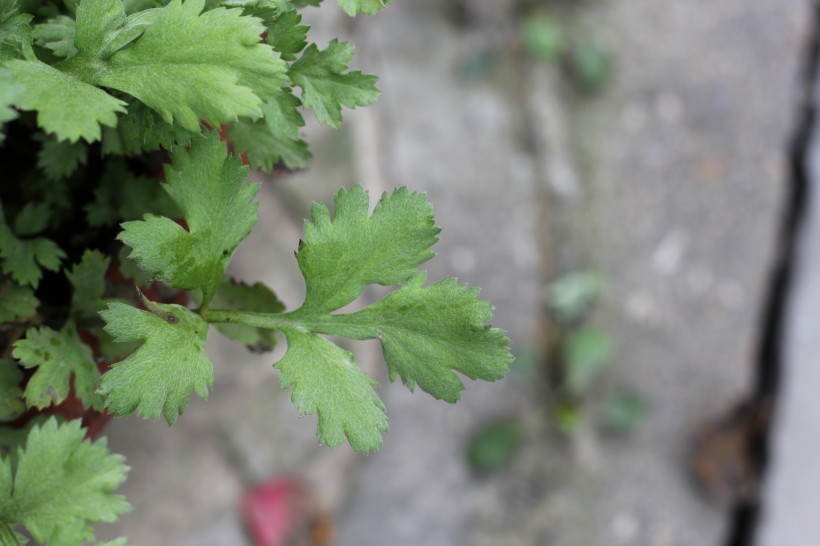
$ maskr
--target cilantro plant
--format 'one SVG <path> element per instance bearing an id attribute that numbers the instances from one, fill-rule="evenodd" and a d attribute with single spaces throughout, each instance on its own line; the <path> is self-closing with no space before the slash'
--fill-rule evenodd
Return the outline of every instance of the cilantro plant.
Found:
<path id="1" fill-rule="evenodd" d="M 505 374 L 511 358 L 505 333 L 488 325 L 493 306 L 478 298 L 478 291 L 448 279 L 428 286 L 420 266 L 432 257 L 439 230 L 425 196 L 402 188 L 382 195 L 371 214 L 369 194 L 360 186 L 339 190 L 331 208 L 314 203 L 295 257 L 307 284 L 304 304 L 288 312 L 270 287 L 242 283 L 225 276 L 233 254 L 257 222 L 256 184 L 247 183 L 249 168 L 304 168 L 311 154 L 300 133 L 306 109 L 320 122 L 337 128 L 344 109 L 369 105 L 377 99 L 376 77 L 347 69 L 354 49 L 335 39 L 322 49 L 311 41 L 298 9 L 319 4 L 319 0 L 0 0 L 0 149 L 5 180 L 0 189 L 0 332 L 0 546 L 27 544 L 28 537 L 50 546 L 71 546 L 94 541 L 93 523 L 115 521 L 130 505 L 113 491 L 125 480 L 126 466 L 96 435 L 107 416 L 135 414 L 173 424 L 185 410 L 193 393 L 205 398 L 213 385 L 213 364 L 203 348 L 212 328 L 256 351 L 272 350 L 280 333 L 287 342 L 287 353 L 274 365 L 299 414 L 317 414 L 319 443 L 334 447 L 347 440 L 356 451 L 378 450 L 389 423 L 374 381 L 355 362 L 353 355 L 323 336 L 380 340 L 391 381 L 399 377 L 411 391 L 417 386 L 439 399 L 456 403 L 464 386 L 458 375 L 494 382 Z M 396 288 L 381 300 L 355 313 L 340 312 L 373 283 Z M 388 0 L 337 0 L 349 15 L 376 13 Z"/>

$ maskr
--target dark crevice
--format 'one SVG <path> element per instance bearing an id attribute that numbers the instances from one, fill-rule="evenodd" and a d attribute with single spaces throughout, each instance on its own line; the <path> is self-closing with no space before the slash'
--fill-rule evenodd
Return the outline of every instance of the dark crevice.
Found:
<path id="1" fill-rule="evenodd" d="M 769 283 L 768 292 L 760 323 L 760 339 L 754 388 L 750 405 L 769 416 L 775 409 L 781 382 L 785 333 L 790 294 L 797 258 L 799 233 L 804 219 L 810 186 L 809 160 L 811 143 L 815 128 L 818 67 L 820 63 L 820 1 L 816 0 L 812 4 L 811 21 L 799 84 L 801 95 L 795 118 L 795 125 L 789 149 L 787 198 L 784 204 L 783 215 L 775 260 Z M 758 497 L 739 503 L 734 509 L 727 546 L 754 546 L 759 524 L 762 499 Z M 769 462 L 771 426 L 762 426 L 759 433 L 751 436 L 748 447 L 749 456 L 759 471 L 761 483 Z M 767 423 L 773 423 L 773 419 L 767 418 Z"/>

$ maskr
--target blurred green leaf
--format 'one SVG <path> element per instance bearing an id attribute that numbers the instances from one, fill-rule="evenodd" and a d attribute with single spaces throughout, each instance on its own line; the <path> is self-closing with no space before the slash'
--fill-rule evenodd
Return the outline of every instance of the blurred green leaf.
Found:
<path id="1" fill-rule="evenodd" d="M 567 322 L 579 319 L 590 308 L 603 292 L 605 287 L 605 282 L 602 276 L 596 272 L 589 270 L 580 270 L 567 274 L 548 286 L 546 295 L 549 308 L 558 319 Z"/>
<path id="2" fill-rule="evenodd" d="M 567 67 L 570 75 L 575 83 L 583 90 L 592 93 L 602 90 L 612 78 L 614 66 L 614 60 L 612 54 L 600 46 L 590 43 L 582 43 L 572 48 L 567 59 Z"/>
<path id="3" fill-rule="evenodd" d="M 478 473 L 487 474 L 495 473 L 508 467 L 523 441 L 523 431 L 520 424 L 509 421 L 501 421 L 487 425 L 474 434 L 470 440 L 467 449 L 467 460 L 472 469 Z"/>
<path id="4" fill-rule="evenodd" d="M 584 418 L 583 408 L 579 405 L 568 400 L 564 400 L 555 405 L 552 409 L 552 418 L 556 426 L 565 434 L 571 434 L 577 430 L 583 422 Z"/>
<path id="5" fill-rule="evenodd" d="M 568 392 L 573 395 L 579 396 L 586 392 L 596 379 L 609 366 L 612 356 L 612 345 L 610 336 L 605 332 L 599 329 L 590 327 L 580 330 L 569 335 L 565 341 L 562 348 L 565 369 L 565 385 Z"/>
<path id="6" fill-rule="evenodd" d="M 627 434 L 632 433 L 645 418 L 648 412 L 648 404 L 642 396 L 632 391 L 625 390 L 615 393 L 606 400 L 602 408 L 602 421 L 604 426 L 611 431 L 621 434 Z"/>
<path id="7" fill-rule="evenodd" d="M 565 45 L 565 38 L 561 28 L 555 21 L 543 15 L 535 15 L 527 18 L 524 23 L 523 30 L 523 37 L 525 46 L 528 53 L 533 57 L 537 59 L 550 60 L 554 60 L 564 51 Z"/>
<path id="8" fill-rule="evenodd" d="M 539 352 L 537 347 L 532 344 L 519 344 L 513 352 L 515 359 L 510 366 L 510 371 L 513 376 L 522 379 L 532 379 L 537 375 L 539 364 Z"/>

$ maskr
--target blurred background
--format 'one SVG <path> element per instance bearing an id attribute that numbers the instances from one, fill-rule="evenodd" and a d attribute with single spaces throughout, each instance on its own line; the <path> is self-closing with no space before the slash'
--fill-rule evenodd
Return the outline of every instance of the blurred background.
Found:
<path id="1" fill-rule="evenodd" d="M 141 546 L 251 546 L 240 516 L 241 499 L 257 484 L 300 484 L 286 521 L 293 533 L 281 546 L 526 546 L 715 546 L 820 544 L 820 408 L 816 318 L 820 312 L 820 292 L 813 270 L 820 244 L 809 207 L 813 120 L 814 4 L 808 0 L 396 0 L 377 16 L 351 20 L 329 0 L 324 7 L 304 12 L 320 46 L 337 36 L 357 44 L 356 67 L 379 76 L 382 96 L 374 107 L 349 112 L 337 132 L 308 120 L 307 135 L 315 156 L 309 171 L 262 176 L 261 222 L 236 255 L 232 275 L 270 285 L 291 309 L 301 304 L 304 288 L 293 254 L 312 200 L 329 203 L 339 187 L 361 182 L 374 196 L 402 185 L 428 194 L 443 230 L 429 269 L 431 282 L 449 275 L 476 287 L 497 306 L 493 324 L 508 330 L 517 359 L 506 379 L 494 384 L 469 383 L 460 403 L 452 406 L 389 382 L 377 343 L 350 344 L 362 367 L 379 380 L 391 425 L 381 452 L 367 456 L 318 446 L 314 417 L 299 418 L 271 366 L 283 353 L 256 355 L 214 333 L 208 347 L 216 368 L 215 387 L 207 403 L 195 398 L 172 432 L 162 424 L 131 419 L 109 425 L 109 443 L 133 467 L 123 491 L 135 508 L 110 534 L 125 534 Z"/>

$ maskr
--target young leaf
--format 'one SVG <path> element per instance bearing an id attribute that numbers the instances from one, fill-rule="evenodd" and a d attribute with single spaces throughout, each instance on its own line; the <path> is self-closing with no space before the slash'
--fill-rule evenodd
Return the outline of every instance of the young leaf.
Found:
<path id="1" fill-rule="evenodd" d="M 262 106 L 265 119 L 253 121 L 243 119 L 231 124 L 226 135 L 232 142 L 237 152 L 245 152 L 252 167 L 270 171 L 277 162 L 281 161 L 289 168 L 305 168 L 311 156 L 306 142 L 300 138 L 300 128 L 306 124 L 298 108 L 302 103 L 287 89 L 273 97 Z"/>
<path id="2" fill-rule="evenodd" d="M 13 355 L 27 369 L 36 369 L 34 375 L 28 380 L 24 395 L 28 406 L 42 409 L 51 405 L 60 405 L 68 396 L 72 380 L 76 395 L 86 407 L 102 408 L 102 400 L 95 392 L 100 374 L 90 348 L 80 339 L 73 322 L 69 321 L 59 333 L 47 327 L 32 328 L 27 331 L 25 338 L 17 341 L 14 346 Z"/>
<path id="3" fill-rule="evenodd" d="M 115 53 L 108 58 L 74 65 L 70 69 L 95 84 L 113 88 L 133 96 L 157 111 L 166 122 L 178 121 L 185 129 L 197 132 L 201 118 L 214 127 L 242 116 L 259 117 L 262 97 L 274 94 L 285 83 L 286 64 L 259 38 L 264 29 L 257 18 L 242 16 L 241 9 L 217 9 L 203 12 L 204 0 L 173 1 L 156 12 L 151 23 L 133 44 Z M 90 27 L 89 56 L 94 57 L 100 53 L 99 36 L 111 31 L 111 26 L 102 27 L 91 17 L 80 19 L 78 13 L 78 34 L 84 26 Z"/>
<path id="4" fill-rule="evenodd" d="M 409 194 L 406 188 L 400 188 L 391 195 L 385 193 L 370 217 L 368 195 L 360 185 L 348 190 L 341 190 L 334 199 L 335 216 L 332 221 L 328 207 L 316 203 L 311 210 L 311 219 L 305 222 L 305 242 L 301 245 L 296 257 L 306 281 L 307 291 L 302 310 L 311 313 L 321 313 L 339 309 L 355 300 L 367 284 L 398 285 L 413 275 L 418 266 L 435 256 L 429 249 L 437 240 L 440 229 L 435 226 L 432 210 L 423 194 Z"/>
<path id="5" fill-rule="evenodd" d="M 566 375 L 566 386 L 570 393 L 577 396 L 583 395 L 611 362 L 612 354 L 612 344 L 611 337 L 604 331 L 597 328 L 588 327 L 572 334 L 565 342 L 562 348 L 562 354 Z"/>
<path id="6" fill-rule="evenodd" d="M 76 27 L 75 19 L 64 15 L 59 15 L 40 24 L 35 25 L 32 31 L 32 35 L 35 43 L 39 46 L 48 49 L 58 57 L 67 58 L 77 54 L 77 49 L 74 44 Z"/>
<path id="7" fill-rule="evenodd" d="M 373 331 L 355 338 L 379 338 L 392 382 L 398 374 L 412 392 L 416 384 L 433 396 L 451 403 L 457 402 L 464 385 L 453 371 L 457 371 L 473 380 L 495 381 L 503 377 L 510 363 L 509 342 L 502 330 L 484 325 L 491 319 L 493 307 L 490 303 L 477 298 L 478 290 L 459 285 L 452 279 L 446 279 L 430 287 L 423 287 L 426 274 L 418 273 L 399 289 L 380 301 L 357 313 L 347 316 L 338 322 L 372 327 Z M 333 328 L 328 328 L 326 333 L 332 333 Z"/>
<path id="8" fill-rule="evenodd" d="M 305 239 L 296 255 L 307 286 L 305 302 L 299 310 L 282 315 L 258 313 L 205 312 L 215 322 L 235 322 L 282 330 L 288 339 L 288 351 L 276 367 L 280 370 L 283 387 L 294 386 L 293 401 L 300 413 L 319 412 L 319 441 L 332 446 L 339 443 L 344 433 L 356 451 L 378 449 L 386 424 L 379 401 L 367 384 L 370 380 L 355 366 L 351 355 L 316 334 L 336 335 L 356 339 L 380 339 L 392 380 L 398 375 L 412 389 L 416 384 L 436 397 L 454 403 L 464 387 L 454 370 L 474 379 L 495 381 L 504 375 L 512 358 L 504 332 L 484 324 L 491 318 L 492 305 L 477 298 L 477 290 L 457 285 L 451 278 L 424 289 L 425 275 L 416 269 L 433 255 L 429 248 L 438 238 L 431 210 L 423 195 L 409 193 L 403 187 L 390 195 L 385 194 L 370 216 L 368 194 L 359 186 L 336 195 L 334 219 L 323 205 L 315 204 L 305 225 Z M 404 285 L 381 301 L 349 316 L 330 314 L 356 299 L 367 284 L 400 285 Z"/>
<path id="9" fill-rule="evenodd" d="M 30 15 L 18 12 L 17 2 L 12 0 L 4 0 L 0 4 L 0 61 L 17 58 L 21 57 L 25 50 L 30 50 L 32 42 L 31 31 L 29 24 L 33 17 Z"/>
<path id="10" fill-rule="evenodd" d="M 389 0 L 337 0 L 339 6 L 350 16 L 354 16 L 358 13 L 362 13 L 370 15 L 375 14 L 389 3 Z"/>
<path id="11" fill-rule="evenodd" d="M 283 389 L 293 386 L 292 401 L 301 415 L 318 413 L 318 435 L 321 443 L 331 447 L 341 444 L 346 436 L 351 446 L 358 451 L 366 451 L 378 449 L 382 442 L 380 433 L 389 430 L 383 404 L 372 387 L 379 385 L 360 369 L 353 360 L 353 355 L 318 336 L 300 333 L 296 330 L 285 330 L 289 348 L 285 356 L 274 366 L 279 370 Z"/>
<path id="12" fill-rule="evenodd" d="M 14 102 L 22 110 L 36 110 L 38 114 L 38 125 L 47 132 L 55 134 L 59 139 L 74 142 L 82 138 L 89 142 L 99 140 L 101 135 L 100 124 L 114 126 L 117 122 L 117 113 L 125 112 L 125 103 L 102 90 L 79 80 L 39 61 L 13 60 L 5 63 L 24 90 Z"/>
<path id="13" fill-rule="evenodd" d="M 15 284 L 10 284 L 0 298 L 0 323 L 10 322 L 18 318 L 27 319 L 35 315 L 38 304 L 38 301 L 34 294 L 33 290 L 29 287 L 20 286 Z"/>
<path id="14" fill-rule="evenodd" d="M 15 217 L 13 226 L 13 230 L 18 236 L 25 237 L 35 235 L 41 232 L 47 228 L 50 217 L 50 213 L 49 206 L 45 203 L 40 203 L 29 201 Z"/>
<path id="15" fill-rule="evenodd" d="M 205 399 L 213 382 L 212 363 L 203 351 L 208 331 L 208 323 L 185 307 L 146 302 L 150 310 L 144 311 L 120 302 L 111 302 L 101 315 L 106 323 L 105 330 L 119 342 L 144 341 L 142 345 L 126 359 L 116 364 L 102 377 L 100 391 L 107 396 L 106 407 L 117 415 L 127 415 L 135 412 L 144 418 L 158 419 L 162 415 L 171 426 L 187 406 L 192 390 Z"/>
<path id="16" fill-rule="evenodd" d="M 125 161 L 111 159 L 106 161 L 104 171 L 99 183 L 94 191 L 94 201 L 89 203 L 84 207 L 89 225 L 95 227 L 114 224 L 123 221 L 139 220 L 147 213 L 156 213 L 172 218 L 180 217 L 180 213 L 173 201 L 162 188 L 160 181 L 155 178 L 135 175 L 129 168 Z"/>
<path id="17" fill-rule="evenodd" d="M 298 169 L 307 167 L 311 154 L 305 141 L 301 140 L 281 139 L 274 135 L 264 120 L 250 120 L 245 117 L 229 125 L 227 132 L 227 138 L 231 141 L 234 151 L 240 154 L 245 154 L 249 165 L 253 168 L 269 172 L 280 162 L 284 163 L 288 168 Z"/>
<path id="18" fill-rule="evenodd" d="M 289 75 L 294 84 L 302 88 L 302 103 L 312 109 L 318 121 L 337 128 L 342 120 L 341 106 L 351 108 L 370 105 L 379 97 L 379 91 L 375 85 L 378 77 L 364 74 L 359 71 L 345 72 L 353 55 L 353 48 L 349 44 L 333 40 L 326 49 L 320 51 L 315 44 L 311 44 L 297 61 L 290 66 Z"/>
<path id="19" fill-rule="evenodd" d="M 42 277 L 42 269 L 57 271 L 65 254 L 53 241 L 43 238 L 19 239 L 6 224 L 3 213 L 0 206 L 0 256 L 3 260 L 0 267 L 4 273 L 8 274 L 19 283 L 37 288 Z"/>
<path id="20" fill-rule="evenodd" d="M 291 61 L 296 59 L 296 55 L 306 47 L 307 43 L 307 33 L 310 27 L 305 25 L 301 25 L 302 16 L 294 10 L 288 10 L 278 15 L 275 20 L 267 25 L 267 41 L 272 47 L 276 51 L 280 53 L 283 60 Z"/>
<path id="21" fill-rule="evenodd" d="M 42 425 L 33 427 L 29 432 L 25 448 L 20 448 L 15 472 L 10 458 L 0 459 L 0 521 L 12 524 L 23 524 L 37 541 L 52 546 L 74 546 L 95 538 L 90 524 L 97 522 L 115 522 L 119 515 L 129 511 L 130 507 L 123 497 L 111 493 L 125 481 L 127 469 L 121 456 L 110 453 L 104 440 L 92 443 L 84 439 L 85 433 L 78 419 L 58 426 L 56 418 L 51 418 Z"/>
<path id="22" fill-rule="evenodd" d="M 184 129 L 175 123 L 166 123 L 157 112 L 138 101 L 134 100 L 128 106 L 128 112 L 120 117 L 116 127 L 104 127 L 102 135 L 102 152 L 106 155 L 134 155 L 157 150 L 161 148 L 170 149 L 175 145 L 190 146 L 192 135 L 199 135 L 199 128 L 193 133 Z"/>
<path id="23" fill-rule="evenodd" d="M 221 285 L 214 298 L 212 305 L 222 309 L 269 313 L 281 313 L 284 309 L 284 305 L 268 287 L 261 283 L 257 283 L 252 286 L 235 280 L 226 278 Z M 276 344 L 276 334 L 274 330 L 253 327 L 241 324 L 218 324 L 217 328 L 223 335 L 247 345 L 249 349 L 255 352 L 262 352 L 272 350 Z"/>
<path id="24" fill-rule="evenodd" d="M 165 217 L 146 215 L 145 220 L 124 223 L 119 239 L 134 249 L 130 256 L 144 269 L 155 274 L 173 287 L 188 290 L 202 288 L 204 293 L 203 304 L 207 305 L 221 282 L 230 259 L 238 245 L 248 234 L 257 220 L 257 204 L 253 201 L 259 184 L 244 184 L 249 169 L 242 166 L 239 157 L 227 154 L 225 143 L 220 142 L 216 132 L 210 132 L 207 136 L 191 145 L 190 152 L 179 146 L 172 151 L 172 164 L 165 167 L 167 183 L 163 186 L 183 212 L 188 229 Z"/>
<path id="25" fill-rule="evenodd" d="M 96 318 L 98 314 L 105 306 L 105 301 L 102 297 L 105 289 L 105 275 L 110 263 L 110 259 L 100 252 L 95 250 L 86 250 L 82 257 L 81 262 L 75 265 L 71 270 L 66 272 L 66 276 L 73 286 L 72 301 L 72 315 L 80 319 Z"/>
<path id="26" fill-rule="evenodd" d="M 49 180 L 55 181 L 73 174 L 78 167 L 86 163 L 88 151 L 88 145 L 82 141 L 72 142 L 61 140 L 43 135 L 41 148 L 38 153 L 37 165 L 45 174 Z"/>
<path id="27" fill-rule="evenodd" d="M 22 414 L 26 409 L 20 384 L 24 377 L 22 372 L 14 360 L 0 359 L 0 421 L 7 421 L 15 418 Z"/>

